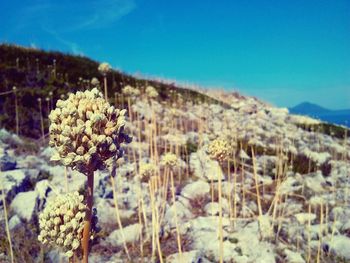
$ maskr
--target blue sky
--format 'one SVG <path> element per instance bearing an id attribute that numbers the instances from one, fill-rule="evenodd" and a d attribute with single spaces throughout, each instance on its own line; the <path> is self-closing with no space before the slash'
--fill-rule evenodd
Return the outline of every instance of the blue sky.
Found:
<path id="1" fill-rule="evenodd" d="M 220 87 L 230 90 L 237 90 L 244 94 L 253 95 L 279 106 L 292 106 L 303 101 L 309 101 L 334 109 L 350 108 L 350 0 L 280 0 L 202 1 L 104 0 L 97 1 L 81 0 L 62 0 L 58 1 L 30 0 L 0 1 L 0 42 L 5 42 L 84 55 L 99 61 L 107 61 L 114 67 L 130 73 L 140 72 L 146 75 L 163 77 L 210 87 Z"/>

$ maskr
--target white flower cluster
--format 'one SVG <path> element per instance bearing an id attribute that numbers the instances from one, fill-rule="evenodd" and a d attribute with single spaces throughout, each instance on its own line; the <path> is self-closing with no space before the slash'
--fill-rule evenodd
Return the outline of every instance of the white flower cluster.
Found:
<path id="1" fill-rule="evenodd" d="M 207 151 L 211 158 L 221 162 L 225 160 L 229 157 L 231 151 L 230 146 L 227 140 L 219 138 L 217 139 L 216 139 L 209 144 L 208 149 Z"/>
<path id="2" fill-rule="evenodd" d="M 106 75 L 111 69 L 111 67 L 108 63 L 104 62 L 100 64 L 98 68 L 98 71 L 102 73 L 104 75 Z"/>
<path id="3" fill-rule="evenodd" d="M 72 257 L 74 253 L 80 246 L 84 224 L 84 220 L 86 207 L 83 203 L 83 196 L 76 192 L 74 193 L 70 193 L 63 195 L 58 195 L 52 202 L 48 203 L 44 210 L 39 216 L 39 223 L 40 233 L 37 240 L 44 244 L 56 245 L 62 248 L 68 257 Z"/>
<path id="4" fill-rule="evenodd" d="M 157 168 L 154 163 L 140 163 L 140 167 L 139 172 L 142 180 L 146 181 L 152 177 L 155 173 Z"/>
<path id="5" fill-rule="evenodd" d="M 129 85 L 125 86 L 122 90 L 122 92 L 124 95 L 132 97 L 140 95 L 140 90 Z"/>
<path id="6" fill-rule="evenodd" d="M 91 80 L 91 82 L 90 82 L 93 87 L 99 87 L 100 85 L 100 81 L 95 77 L 94 76 Z"/>
<path id="7" fill-rule="evenodd" d="M 151 98 L 155 98 L 159 95 L 156 89 L 152 86 L 147 86 L 145 91 L 148 97 Z"/>
<path id="8" fill-rule="evenodd" d="M 178 165 L 178 159 L 176 155 L 172 153 L 167 153 L 162 157 L 161 164 L 162 166 L 175 167 Z"/>
<path id="9" fill-rule="evenodd" d="M 125 118 L 126 110 L 120 110 L 115 108 L 105 101 L 102 94 L 95 88 L 90 91 L 81 92 L 79 91 L 75 94 L 70 94 L 67 100 L 57 100 L 56 109 L 50 112 L 49 118 L 51 122 L 50 129 L 50 140 L 49 145 L 56 148 L 57 152 L 51 159 L 53 161 L 60 161 L 66 166 L 70 166 L 74 169 L 86 174 L 87 171 L 102 169 L 106 160 L 114 156 L 119 158 L 123 155 L 119 145 L 124 142 L 130 142 L 130 138 L 124 133 Z"/>

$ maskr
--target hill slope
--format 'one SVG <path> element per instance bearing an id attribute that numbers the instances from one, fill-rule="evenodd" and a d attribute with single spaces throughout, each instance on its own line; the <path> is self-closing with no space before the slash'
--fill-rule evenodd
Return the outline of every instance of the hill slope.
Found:
<path id="1" fill-rule="evenodd" d="M 14 95 L 11 90 L 15 85 L 17 88 L 17 97 L 19 105 L 20 134 L 26 136 L 36 138 L 40 132 L 40 121 L 39 106 L 37 100 L 39 98 L 43 99 L 42 112 L 45 119 L 44 124 L 45 131 L 47 131 L 48 123 L 46 120 L 49 108 L 44 99 L 49 98 L 50 102 L 54 105 L 56 100 L 70 92 L 74 92 L 78 90 L 84 90 L 91 87 L 90 80 L 96 76 L 102 84 L 103 78 L 98 71 L 98 67 L 99 63 L 88 58 L 55 52 L 47 52 L 41 50 L 10 45 L 0 44 L 0 126 L 15 132 L 15 114 Z M 196 91 L 184 88 L 180 88 L 172 84 L 164 83 L 152 80 L 141 79 L 113 69 L 107 76 L 108 86 L 108 92 L 110 100 L 114 102 L 115 93 L 120 94 L 122 86 L 130 85 L 136 87 L 143 88 L 150 85 L 156 88 L 159 93 L 159 100 L 170 103 L 180 95 L 184 101 L 190 101 L 196 103 L 205 102 L 223 104 L 223 103 L 211 97 Z"/>

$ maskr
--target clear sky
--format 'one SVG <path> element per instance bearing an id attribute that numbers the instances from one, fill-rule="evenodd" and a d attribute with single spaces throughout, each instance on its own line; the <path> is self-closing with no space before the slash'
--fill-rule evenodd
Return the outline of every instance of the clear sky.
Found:
<path id="1" fill-rule="evenodd" d="M 244 94 L 253 95 L 279 106 L 293 106 L 303 101 L 309 101 L 334 109 L 350 108 L 350 0 L 232 0 L 222 1 L 190 0 L 164 1 L 146 0 L 62 0 L 58 1 L 30 0 L 0 0 L 0 42 L 5 42 L 84 55 L 99 61 L 107 61 L 114 67 L 130 73 L 140 72 L 144 74 L 163 77 L 208 86 L 222 87 L 228 90 L 237 90 Z"/>

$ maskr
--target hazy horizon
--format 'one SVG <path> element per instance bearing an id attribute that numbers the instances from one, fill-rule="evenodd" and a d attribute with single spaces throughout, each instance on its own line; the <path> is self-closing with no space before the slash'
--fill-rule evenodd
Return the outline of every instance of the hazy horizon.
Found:
<path id="1" fill-rule="evenodd" d="M 0 42 L 4 42 L 83 55 L 98 61 L 107 61 L 114 67 L 132 74 L 139 72 L 144 75 L 155 76 L 208 87 L 218 87 L 228 90 L 236 90 L 244 94 L 253 96 L 277 106 L 292 107 L 304 101 L 311 102 L 330 109 L 345 109 L 350 107 L 350 34 L 349 1 L 271 1 L 267 4 L 260 1 L 253 1 L 248 4 L 243 1 L 232 2 L 228 1 L 214 2 L 204 1 L 200 3 L 179 1 L 173 2 L 125 0 L 79 1 L 36 1 L 25 1 L 1 2 L 0 7 L 3 11 L 0 29 Z"/>

